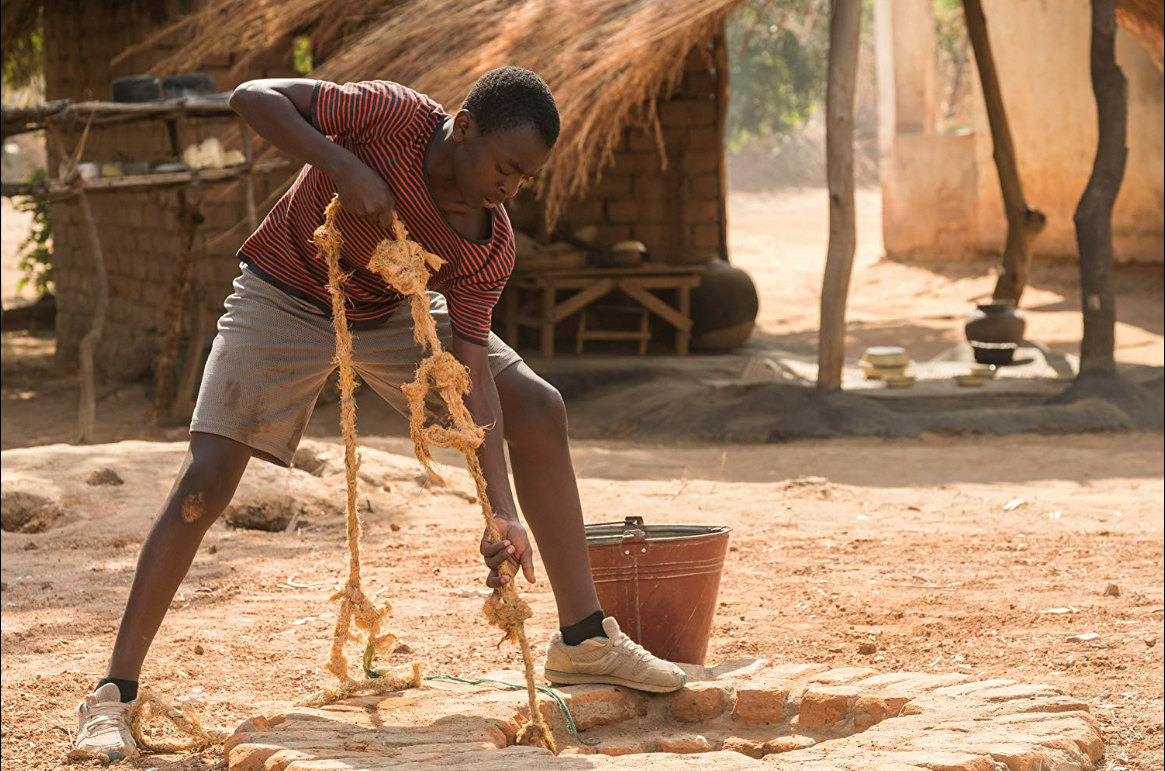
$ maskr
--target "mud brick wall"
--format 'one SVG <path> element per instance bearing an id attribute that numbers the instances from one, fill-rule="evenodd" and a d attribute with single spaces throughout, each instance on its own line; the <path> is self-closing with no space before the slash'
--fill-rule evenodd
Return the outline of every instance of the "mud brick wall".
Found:
<path id="1" fill-rule="evenodd" d="M 721 103 L 718 86 L 727 73 L 717 72 L 710 44 L 694 49 L 686 59 L 684 74 L 674 91 L 657 102 L 667 161 L 665 169 L 653 130 L 629 127 L 598 183 L 583 197 L 566 205 L 555 229 L 568 232 L 587 225 L 597 225 L 599 243 L 606 245 L 633 238 L 646 244 L 652 260 L 676 265 L 699 264 L 714 256 L 727 257 L 725 248 L 727 227 L 723 204 L 725 185 Z M 531 195 L 521 200 L 514 224 L 537 234 L 542 211 Z"/>
<path id="2" fill-rule="evenodd" d="M 134 379 L 151 371 L 159 330 L 172 313 L 169 303 L 173 267 L 184 249 L 185 237 L 179 218 L 178 188 L 138 192 L 93 192 L 88 196 L 98 228 L 109 279 L 110 303 L 97 362 L 106 378 Z M 150 73 L 152 65 L 172 49 L 173 41 L 162 41 L 114 66 L 109 60 L 198 5 L 198 0 L 92 0 L 83 4 L 51 0 L 45 6 L 46 99 L 109 100 L 111 80 L 124 75 Z M 78 342 L 90 327 L 95 288 L 92 261 L 76 201 L 65 200 L 52 205 L 57 302 L 57 360 L 64 367 L 76 366 Z M 110 162 L 167 161 L 173 158 L 167 124 L 155 120 L 92 128 L 81 159 Z M 206 306 L 218 311 L 239 268 L 234 254 L 250 231 L 243 225 L 205 251 L 196 251 L 198 283 L 206 289 Z M 245 219 L 242 184 L 218 184 L 187 192 L 199 198 L 206 220 L 199 236 L 209 243 Z M 249 78 L 294 75 L 289 43 L 273 46 L 241 75 L 230 75 L 230 57 L 205 61 L 197 70 L 214 76 L 222 92 Z M 234 120 L 225 118 L 180 119 L 177 123 L 179 148 L 209 136 L 219 136 L 227 147 L 239 147 Z M 50 174 L 55 174 L 60 151 L 70 153 L 80 138 L 79 130 L 50 136 Z M 287 170 L 256 177 L 256 202 L 261 203 L 291 172 Z"/>

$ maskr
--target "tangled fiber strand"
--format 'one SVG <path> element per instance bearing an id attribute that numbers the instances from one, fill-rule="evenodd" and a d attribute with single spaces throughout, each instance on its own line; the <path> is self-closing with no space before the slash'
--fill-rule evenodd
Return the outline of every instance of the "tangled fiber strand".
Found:
<path id="1" fill-rule="evenodd" d="M 325 222 L 313 233 L 313 240 L 327 266 L 336 342 L 336 361 L 339 371 L 342 432 L 345 448 L 346 494 L 346 534 L 349 553 L 349 570 L 346 584 L 331 598 L 340 602 L 327 668 L 342 684 L 333 691 L 341 699 L 346 689 L 362 687 L 349 676 L 349 660 L 344 648 L 348 641 L 366 642 L 366 662 L 370 662 L 374 655 L 391 651 L 397 636 L 382 628 L 386 618 L 392 609 L 388 602 L 379 608 L 364 591 L 361 575 L 361 525 L 357 500 L 357 474 L 360 463 L 356 437 L 354 389 L 356 384 L 352 367 L 352 337 L 347 325 L 343 284 L 347 278 L 340 268 L 339 261 L 343 240 L 336 223 L 340 205 L 336 196 L 325 209 Z M 366 666 L 368 674 L 380 675 Z"/>
<path id="2" fill-rule="evenodd" d="M 376 677 L 359 680 L 349 680 L 336 685 L 328 686 L 296 703 L 296 707 L 319 707 L 357 695 L 368 694 L 383 694 L 410 688 L 420 688 L 424 675 L 424 663 L 415 661 L 409 664 L 391 668 L 376 668 Z"/>
<path id="3" fill-rule="evenodd" d="M 189 702 L 178 702 L 170 704 L 151 691 L 143 688 L 130 706 L 129 715 L 130 730 L 139 750 L 163 753 L 195 752 L 224 741 L 227 736 L 226 732 L 208 729 L 203 726 L 197 709 Z M 186 741 L 175 741 L 167 739 L 156 739 L 147 734 L 145 728 L 146 720 L 164 717 L 182 734 L 190 738 Z M 74 747 L 66 755 L 67 759 L 76 761 L 97 760 L 103 763 L 110 763 L 110 758 L 103 754 L 93 753 Z"/>
<path id="4" fill-rule="evenodd" d="M 404 224 L 394 217 L 393 227 L 394 239 L 380 242 L 368 266 L 380 274 L 389 286 L 404 295 L 410 296 L 415 338 L 422 348 L 432 353 L 419 364 L 415 380 L 402 386 L 410 411 L 410 431 L 417 457 L 433 480 L 445 484 L 433 468 L 430 446 L 456 449 L 464 455 L 469 472 L 475 483 L 478 502 L 481 506 L 489 544 L 502 541 L 487 494 L 486 483 L 476 451 L 484 442 L 484 429 L 476 424 L 463 401 L 471 386 L 468 369 L 442 348 L 425 294 L 430 269 L 438 269 L 443 262 L 436 256 L 428 253 L 418 244 L 409 240 Z M 520 648 L 524 665 L 530 720 L 518 733 L 517 743 L 533 746 L 543 746 L 556 753 L 554 738 L 539 709 L 533 662 L 524 624 L 532 615 L 531 607 L 518 594 L 513 578 L 514 568 L 506 562 L 503 567 L 510 579 L 497 590 L 501 600 L 496 606 L 486 600 L 483 609 L 489 622 L 504 632 L 501 642 L 516 642 Z M 450 425 L 424 426 L 426 397 L 435 388 L 447 406 L 451 419 Z"/>

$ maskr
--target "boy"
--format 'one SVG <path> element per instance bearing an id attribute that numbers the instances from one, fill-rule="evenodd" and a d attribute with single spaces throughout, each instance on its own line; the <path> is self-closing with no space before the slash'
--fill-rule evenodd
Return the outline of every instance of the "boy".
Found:
<path id="1" fill-rule="evenodd" d="M 430 304 L 443 344 L 468 368 L 474 385 L 465 402 L 477 424 L 491 427 L 479 452 L 503 542 L 479 547 L 489 571 L 485 584 L 495 589 L 509 579 L 498 570 L 509 559 L 534 583 L 532 548 L 513 501 L 502 442 L 508 443 L 518 500 L 539 546 L 556 601 L 560 627 L 549 643 L 544 675 L 554 683 L 611 683 L 654 692 L 670 692 L 684 685 L 684 672 L 632 643 L 600 609 L 591 576 L 581 508 L 568 446 L 566 413 L 560 395 L 490 330 L 491 312 L 514 265 L 514 239 L 503 203 L 545 164 L 559 133 L 559 115 L 550 89 L 535 73 L 517 67 L 500 67 L 481 76 L 454 117 L 424 95 L 388 80 L 348 84 L 293 79 L 251 81 L 234 90 L 230 105 L 273 146 L 306 163 L 295 182 L 241 249 L 242 274 L 235 281 L 206 366 L 192 422 L 190 447 L 172 489 L 142 551 L 107 673 L 79 707 L 77 747 L 115 759 L 128 757 L 136 750 L 127 719 L 143 660 L 206 531 L 228 505 L 251 456 L 288 466 L 334 361 L 326 268 L 310 240 L 328 202 L 338 192 L 343 208 L 338 221 L 344 240 L 341 265 L 352 274 L 344 286 L 354 335 L 353 366 L 367 384 L 402 413 L 408 413 L 399 385 L 411 381 L 422 354 L 414 340 L 408 306 L 366 267 L 374 246 L 389 236 L 394 211 L 414 239 L 447 262 L 430 280 Z"/>

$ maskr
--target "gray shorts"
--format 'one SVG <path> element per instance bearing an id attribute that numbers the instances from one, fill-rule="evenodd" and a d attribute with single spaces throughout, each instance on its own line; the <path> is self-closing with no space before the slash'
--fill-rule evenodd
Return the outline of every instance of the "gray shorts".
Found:
<path id="1" fill-rule="evenodd" d="M 287 467 L 311 416 L 318 395 L 335 367 L 335 338 L 330 316 L 312 304 L 283 292 L 244 267 L 225 303 L 226 313 L 222 316 L 202 380 L 190 430 L 223 436 L 253 448 L 255 456 Z M 413 324 L 406 302 L 381 326 L 353 330 L 353 367 L 363 381 L 402 414 L 407 415 L 407 404 L 399 386 L 413 380 L 423 352 L 413 337 Z M 488 345 L 488 358 L 491 371 L 495 376 L 522 358 L 491 332 Z M 442 343 L 447 346 L 453 336 L 444 296 L 430 291 L 430 306 Z"/>

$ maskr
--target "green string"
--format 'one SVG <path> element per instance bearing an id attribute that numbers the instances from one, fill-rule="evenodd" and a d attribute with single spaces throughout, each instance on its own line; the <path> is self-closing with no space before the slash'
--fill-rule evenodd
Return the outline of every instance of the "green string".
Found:
<path id="1" fill-rule="evenodd" d="M 572 716 L 565 702 L 554 689 L 544 686 L 536 686 L 537 690 L 553 699 L 563 711 L 569 728 L 574 737 L 582 744 L 588 746 L 595 746 L 601 743 L 600 739 L 592 742 L 584 739 L 580 736 Z M 438 680 L 447 681 L 470 685 L 494 684 L 512 690 L 525 690 L 526 686 L 490 679 L 470 679 L 444 674 L 424 676 L 423 680 Z"/>

